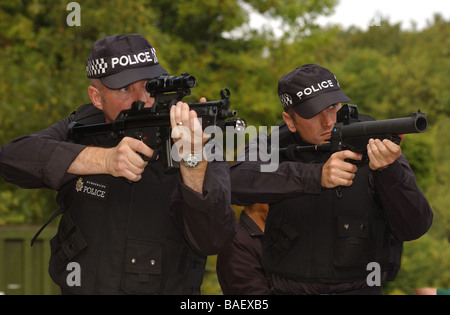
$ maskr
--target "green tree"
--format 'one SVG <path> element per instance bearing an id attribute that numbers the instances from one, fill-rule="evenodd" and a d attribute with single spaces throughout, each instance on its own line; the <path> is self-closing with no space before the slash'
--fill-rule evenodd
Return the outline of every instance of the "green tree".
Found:
<path id="1" fill-rule="evenodd" d="M 427 195 L 434 210 L 435 215 L 434 224 L 432 230 L 434 237 L 450 242 L 450 200 L 448 192 L 450 191 L 450 184 L 449 180 L 450 176 L 450 145 L 443 135 L 447 135 L 450 131 L 450 117 L 443 117 L 434 126 L 432 134 L 434 141 L 431 151 L 433 155 L 434 165 L 435 180 L 432 184 L 426 191 Z"/>

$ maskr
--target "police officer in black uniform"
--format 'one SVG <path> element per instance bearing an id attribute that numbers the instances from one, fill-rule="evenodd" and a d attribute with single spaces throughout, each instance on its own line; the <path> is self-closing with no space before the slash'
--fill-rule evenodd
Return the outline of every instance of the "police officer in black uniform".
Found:
<path id="1" fill-rule="evenodd" d="M 232 189 L 232 201 L 236 204 L 270 203 L 263 244 L 263 266 L 273 277 L 273 292 L 280 294 L 382 294 L 380 282 L 394 279 L 400 267 L 402 242 L 419 238 L 431 227 L 433 214 L 428 202 L 416 184 L 413 173 L 399 146 L 388 140 L 382 141 L 371 139 L 367 145 L 369 162 L 357 166 L 349 160 L 361 160 L 361 155 L 352 151 L 328 152 L 307 152 L 298 157 L 301 161 L 291 161 L 281 155 L 278 170 L 271 172 L 261 172 L 262 161 L 249 161 L 248 155 L 250 146 L 246 147 L 247 159 L 234 164 L 231 169 Z M 316 145 L 326 142 L 336 121 L 336 114 L 342 103 L 351 101 L 341 90 L 337 79 L 329 70 L 314 64 L 308 64 L 300 67 L 282 77 L 279 82 L 278 91 L 284 110 L 283 114 L 284 122 L 279 125 L 279 147 L 286 147 L 291 144 L 306 145 Z M 265 145 L 273 139 L 261 134 L 252 141 Z M 360 119 L 366 120 L 371 118 L 360 115 Z"/>
<path id="2" fill-rule="evenodd" d="M 57 234 L 51 241 L 50 275 L 65 294 L 199 294 L 207 255 L 215 254 L 235 233 L 235 217 L 230 205 L 229 163 L 203 160 L 189 161 L 190 155 L 180 162 L 179 172 L 165 173 L 162 158 L 152 162 L 145 162 L 138 153 L 152 158 L 153 150 L 137 139 L 126 137 L 120 140 L 104 135 L 85 138 L 81 144 L 69 143 L 67 137 L 68 125 L 74 121 L 84 124 L 112 122 L 121 110 L 130 108 L 132 103 L 139 100 L 145 102 L 146 107 L 151 107 L 155 100 L 145 89 L 146 81 L 167 73 L 159 64 L 155 50 L 145 38 L 138 34 L 108 36 L 95 42 L 87 63 L 87 75 L 91 82 L 88 91 L 92 103 L 81 107 L 67 118 L 38 133 L 21 137 L 0 148 L 0 170 L 4 179 L 25 188 L 49 188 L 58 190 L 57 200 L 63 213 Z M 182 125 L 201 143 L 205 143 L 196 114 L 186 103 L 179 102 L 171 108 L 170 116 L 172 128 Z M 79 266 L 79 281 L 70 281 L 73 262 Z"/>

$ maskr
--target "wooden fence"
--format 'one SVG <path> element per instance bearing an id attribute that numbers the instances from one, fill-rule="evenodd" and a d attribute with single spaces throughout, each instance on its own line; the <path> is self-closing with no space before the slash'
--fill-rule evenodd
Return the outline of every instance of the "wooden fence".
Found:
<path id="1" fill-rule="evenodd" d="M 21 227 L 0 227 L 0 294 L 13 295 L 53 295 L 60 294 L 59 289 L 51 279 L 48 273 L 48 263 L 50 256 L 50 247 L 49 242 L 56 232 L 56 228 L 52 227 L 47 227 L 40 235 L 31 248 L 31 240 L 40 227 Z"/>

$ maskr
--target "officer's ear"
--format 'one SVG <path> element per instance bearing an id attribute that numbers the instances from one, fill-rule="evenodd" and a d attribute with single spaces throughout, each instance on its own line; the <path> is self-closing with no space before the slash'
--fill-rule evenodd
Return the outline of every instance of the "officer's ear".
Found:
<path id="1" fill-rule="evenodd" d="M 291 116 L 288 112 L 283 112 L 282 114 L 283 118 L 286 123 L 286 124 L 291 132 L 293 133 L 297 132 L 295 125 L 295 122 Z"/>
<path id="2" fill-rule="evenodd" d="M 96 108 L 100 110 L 103 110 L 102 95 L 101 88 L 96 86 L 97 85 L 93 84 L 89 86 L 88 91 L 89 96 L 91 100 L 91 101 Z"/>

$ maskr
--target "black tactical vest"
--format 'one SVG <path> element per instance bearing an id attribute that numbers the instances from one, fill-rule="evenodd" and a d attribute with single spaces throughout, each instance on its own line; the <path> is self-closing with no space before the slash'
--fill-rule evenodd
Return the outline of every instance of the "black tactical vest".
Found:
<path id="1" fill-rule="evenodd" d="M 206 261 L 206 257 L 199 256 L 192 251 L 184 239 L 181 227 L 176 227 L 169 213 L 169 205 L 171 196 L 180 180 L 179 172 L 169 174 L 164 172 L 162 159 L 149 163 L 145 170 L 141 181 L 134 183 L 107 175 L 80 176 L 67 184 L 59 191 L 57 198 L 64 212 L 60 222 L 57 235 L 51 241 L 50 275 L 55 282 L 60 285 L 63 293 L 76 294 L 186 294 L 199 293 Z M 77 111 L 75 121 L 88 124 L 102 122 L 103 115 L 91 105 L 85 105 Z M 120 141 L 109 136 L 97 136 L 86 141 L 102 147 L 113 147 Z M 67 267 L 70 262 L 78 263 L 81 271 L 80 286 L 74 285 L 67 279 L 73 276 Z"/>
<path id="2" fill-rule="evenodd" d="M 264 241 L 263 265 L 269 273 L 300 281 L 329 283 L 365 280 L 368 274 L 367 267 L 370 262 L 378 262 L 385 277 L 390 270 L 389 281 L 395 276 L 400 264 L 401 244 L 392 237 L 384 217 L 382 208 L 369 181 L 370 168 L 366 164 L 359 167 L 352 186 L 332 189 L 323 189 L 320 195 L 303 195 L 271 204 L 267 220 Z M 301 160 L 313 163 L 325 163 L 332 154 L 325 152 L 309 152 L 302 154 Z M 280 140 L 281 145 L 300 140 L 294 135 L 285 135 Z"/>

